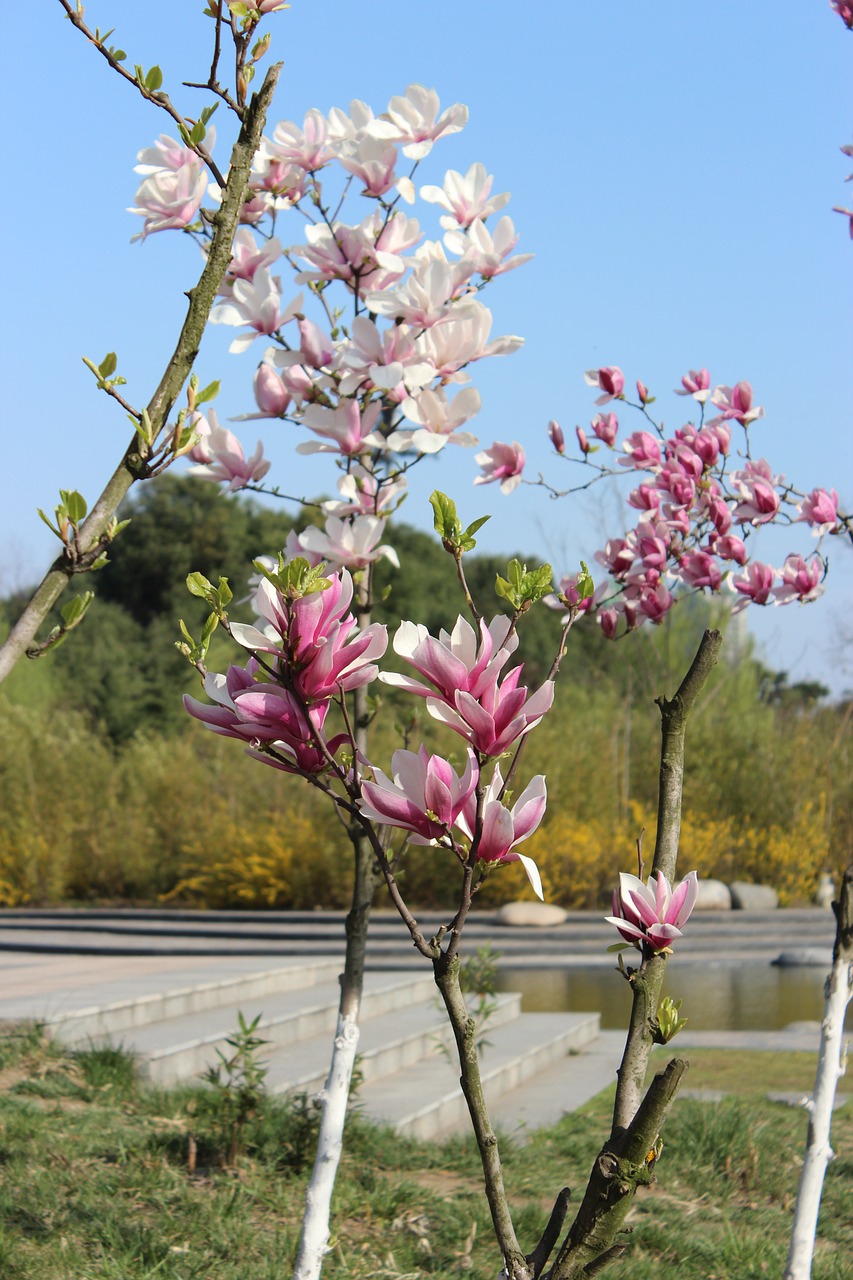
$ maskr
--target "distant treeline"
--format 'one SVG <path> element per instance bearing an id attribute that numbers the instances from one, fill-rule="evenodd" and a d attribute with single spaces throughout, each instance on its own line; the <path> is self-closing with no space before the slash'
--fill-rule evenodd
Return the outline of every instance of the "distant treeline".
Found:
<path id="1" fill-rule="evenodd" d="M 346 906 L 350 866 L 346 835 L 326 804 L 300 782 L 245 758 L 237 743 L 215 737 L 185 715 L 179 698 L 185 689 L 198 695 L 198 677 L 174 648 L 181 616 L 197 630 L 205 609 L 185 589 L 188 572 L 228 576 L 237 599 L 245 595 L 253 557 L 280 549 L 293 521 L 279 512 L 180 477 L 145 484 L 129 511 L 133 521 L 111 550 L 111 563 L 90 581 L 98 596 L 80 630 L 48 657 L 19 666 L 0 690 L 0 903 L 167 899 L 216 906 Z M 769 879 L 789 901 L 808 900 L 825 865 L 837 871 L 852 858 L 853 804 L 849 763 L 851 706 L 825 706 L 819 684 L 789 685 L 784 673 L 767 671 L 742 639 L 730 646 L 690 727 L 681 866 L 725 879 Z M 554 710 L 530 737 L 522 773 L 545 772 L 549 790 L 549 815 L 526 849 L 539 860 L 550 897 L 569 907 L 602 903 L 619 869 L 634 868 L 633 842 L 642 826 L 653 840 L 659 736 L 655 696 L 674 691 L 708 622 L 727 623 L 697 597 L 682 603 L 659 629 L 650 627 L 614 645 L 582 621 L 572 630 Z M 393 627 L 403 618 L 449 627 L 460 610 L 452 561 L 434 538 L 398 523 L 388 532 L 403 566 L 377 568 L 378 618 Z M 460 739 L 442 730 L 417 706 L 384 688 L 372 755 L 386 769 L 403 721 L 416 740 L 458 756 Z M 410 897 L 424 907 L 447 902 L 448 855 L 428 848 L 412 848 L 402 870 Z M 526 683 L 542 681 L 554 655 L 560 623 L 549 609 L 538 607 L 521 631 Z M 467 561 L 469 582 L 485 613 L 499 609 L 493 581 L 505 562 L 475 554 Z M 482 903 L 523 895 L 524 877 L 510 866 L 497 869 L 481 891 Z M 208 662 L 215 671 L 242 657 L 219 632 Z M 0 607 L 9 622 L 22 601 L 10 597 Z"/>

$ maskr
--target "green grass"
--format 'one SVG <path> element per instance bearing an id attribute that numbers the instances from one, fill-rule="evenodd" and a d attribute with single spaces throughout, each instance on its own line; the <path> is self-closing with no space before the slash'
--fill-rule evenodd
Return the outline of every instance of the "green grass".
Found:
<path id="1" fill-rule="evenodd" d="M 222 1138 L 210 1090 L 144 1090 L 121 1050 L 92 1048 L 69 1056 L 30 1032 L 0 1042 L 0 1275 L 9 1280 L 277 1280 L 289 1276 L 316 1127 L 316 1111 L 310 1104 L 266 1099 L 246 1127 L 245 1152 L 236 1170 L 221 1167 Z M 811 1085 L 813 1055 L 691 1052 L 690 1086 L 723 1088 L 733 1096 L 720 1103 L 677 1102 L 666 1130 L 657 1183 L 638 1198 L 631 1212 L 630 1252 L 604 1273 L 616 1280 L 752 1280 L 782 1274 L 806 1121 L 804 1112 L 766 1101 L 767 1090 L 802 1090 Z M 470 1140 L 431 1145 L 402 1140 L 354 1115 L 335 1201 L 333 1246 L 324 1271 L 325 1280 L 401 1280 L 432 1276 L 493 1280 L 498 1268 L 480 1181 L 477 1153 Z M 503 1143 L 506 1175 L 521 1240 L 528 1247 L 537 1238 L 558 1188 L 570 1184 L 579 1196 L 609 1119 L 612 1093 L 606 1092 L 550 1130 L 539 1131 L 524 1147 Z M 835 1115 L 833 1141 L 838 1156 L 827 1176 L 814 1280 L 851 1280 L 853 1250 L 853 1103 Z M 196 1171 L 187 1168 L 191 1134 L 196 1146 Z"/>

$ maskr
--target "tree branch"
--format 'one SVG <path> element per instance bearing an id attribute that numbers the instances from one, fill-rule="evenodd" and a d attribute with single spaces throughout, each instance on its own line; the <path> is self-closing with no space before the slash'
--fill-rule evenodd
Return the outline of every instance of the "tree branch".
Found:
<path id="1" fill-rule="evenodd" d="M 189 306 L 175 350 L 148 407 L 154 442 L 165 426 L 167 417 L 192 369 L 216 294 L 231 260 L 232 247 L 254 154 L 260 143 L 266 117 L 281 68 L 280 63 L 270 68 L 259 92 L 252 99 L 231 156 L 231 168 L 223 192 L 222 203 L 213 218 L 213 235 L 203 272 L 196 286 L 189 293 Z M 65 552 L 55 560 L 0 649 L 0 682 L 6 677 L 15 664 L 35 642 L 37 631 L 68 584 L 75 567 Z M 121 501 L 135 481 L 146 476 L 146 459 L 154 446 L 143 446 L 135 433 L 118 466 L 80 528 L 76 544 L 77 554 L 84 556 L 101 542 Z"/>
<path id="2" fill-rule="evenodd" d="M 187 121 L 175 107 L 166 93 L 148 89 L 117 60 L 91 30 L 82 18 L 82 6 L 80 11 L 68 0 L 58 0 L 61 6 L 72 23 L 90 42 L 105 59 L 111 68 L 137 89 L 144 98 L 163 110 L 177 123 L 186 130 Z M 225 180 L 214 160 L 205 147 L 200 144 L 190 144 L 191 148 L 207 166 L 220 188 L 225 188 Z"/>

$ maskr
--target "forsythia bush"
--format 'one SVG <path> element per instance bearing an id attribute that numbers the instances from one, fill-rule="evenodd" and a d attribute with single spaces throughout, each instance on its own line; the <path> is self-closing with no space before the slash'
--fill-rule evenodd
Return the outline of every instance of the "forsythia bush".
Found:
<path id="1" fill-rule="evenodd" d="M 0 697 L 0 907 L 82 901 L 174 902 L 199 907 L 334 909 L 347 907 L 349 860 L 346 833 L 323 800 L 293 780 L 259 767 L 220 738 L 191 731 L 175 737 L 143 735 L 113 749 L 84 716 L 72 712 L 18 706 Z M 824 866 L 838 874 L 850 857 L 849 795 L 840 765 L 830 774 L 816 749 L 828 735 L 820 719 L 797 721 L 776 738 L 792 748 L 765 763 L 751 755 L 752 784 L 742 797 L 736 792 L 733 762 L 727 780 L 700 810 L 702 788 L 697 786 L 683 822 L 679 868 L 731 882 L 736 879 L 773 884 L 784 903 L 809 901 Z M 635 839 L 645 826 L 646 863 L 650 864 L 654 838 L 654 776 L 632 783 L 642 799 L 629 802 L 627 817 L 619 817 L 618 770 L 602 768 L 597 779 L 581 770 L 571 746 L 549 741 L 538 767 L 548 774 L 549 808 L 543 825 L 521 848 L 539 864 L 547 900 L 574 909 L 602 907 L 620 870 L 636 871 Z M 438 849 L 411 847 L 398 874 L 408 899 L 420 907 L 446 907 L 446 854 Z M 490 909 L 528 894 L 528 882 L 519 865 L 495 866 L 476 898 L 477 907 Z M 766 802 L 765 789 L 776 786 L 768 816 L 747 812 L 745 802 Z M 699 752 L 711 779 L 719 778 L 722 762 L 705 760 L 712 742 Z M 605 760 L 604 735 L 593 720 L 589 733 Z M 577 795 L 592 797 L 586 809 L 575 808 Z M 651 753 L 637 746 L 641 762 Z"/>
<path id="2" fill-rule="evenodd" d="M 162 897 L 165 902 L 176 900 L 213 909 L 235 907 L 250 909 L 309 908 L 319 903 L 328 908 L 346 906 L 346 877 L 339 873 L 345 865 L 344 851 L 325 838 L 314 817 L 289 806 L 275 823 L 249 828 L 230 819 L 213 817 L 210 836 L 189 841 L 183 850 L 184 866 L 180 881 Z"/>

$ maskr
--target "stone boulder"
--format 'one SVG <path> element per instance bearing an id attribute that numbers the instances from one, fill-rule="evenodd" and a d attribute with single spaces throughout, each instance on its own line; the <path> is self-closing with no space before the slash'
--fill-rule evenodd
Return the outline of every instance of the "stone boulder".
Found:
<path id="1" fill-rule="evenodd" d="M 737 910 L 758 911 L 775 910 L 778 906 L 778 894 L 772 886 L 736 881 L 729 886 L 731 895 L 732 907 Z"/>
<path id="2" fill-rule="evenodd" d="M 812 967 L 827 970 L 831 968 L 833 961 L 833 948 L 808 947 L 785 950 L 772 962 L 773 965 L 786 968 L 791 967 Z"/>
<path id="3" fill-rule="evenodd" d="M 832 875 L 828 873 L 821 873 L 814 898 L 814 904 L 822 908 L 831 907 L 835 897 L 835 885 Z"/>
<path id="4" fill-rule="evenodd" d="M 732 906 L 732 900 L 729 888 L 721 881 L 713 879 L 704 879 L 700 878 L 698 882 L 698 895 L 694 910 L 699 911 L 705 911 L 730 910 Z"/>
<path id="5" fill-rule="evenodd" d="M 518 901 L 503 905 L 498 914 L 498 924 L 515 927 L 553 927 L 565 923 L 568 912 L 557 906 L 541 902 L 525 901 Z"/>

